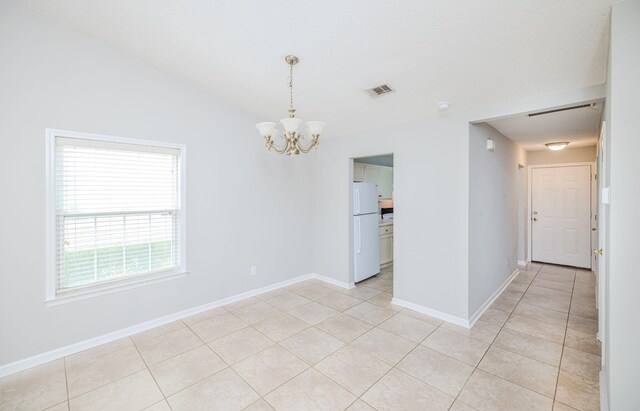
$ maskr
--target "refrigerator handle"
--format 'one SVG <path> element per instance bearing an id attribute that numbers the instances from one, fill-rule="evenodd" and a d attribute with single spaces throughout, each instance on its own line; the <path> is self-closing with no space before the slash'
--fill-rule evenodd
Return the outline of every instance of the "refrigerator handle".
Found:
<path id="1" fill-rule="evenodd" d="M 354 203 L 355 209 L 355 214 L 359 214 L 360 212 L 360 193 L 359 189 L 355 189 L 355 194 L 354 199 L 355 205 Z"/>
<path id="2" fill-rule="evenodd" d="M 357 227 L 355 231 L 355 232 L 357 236 L 357 248 L 356 253 L 359 254 L 361 253 L 362 240 L 361 231 L 361 222 L 359 217 L 356 217 L 356 223 Z"/>

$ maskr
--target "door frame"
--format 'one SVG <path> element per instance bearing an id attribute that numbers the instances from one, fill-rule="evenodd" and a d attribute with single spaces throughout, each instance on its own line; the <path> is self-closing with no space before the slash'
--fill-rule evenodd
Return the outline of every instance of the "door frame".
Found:
<path id="1" fill-rule="evenodd" d="M 552 168 L 578 166 L 590 166 L 590 174 L 591 178 L 590 183 L 590 223 L 592 228 L 596 227 L 595 212 L 597 203 L 595 171 L 596 163 L 594 162 L 577 162 L 573 163 L 561 163 L 549 164 L 531 165 L 527 166 L 527 210 L 529 215 L 527 217 L 527 236 L 528 240 L 527 249 L 527 262 L 533 261 L 532 248 L 533 248 L 532 239 L 533 237 L 532 226 L 532 170 L 542 168 Z M 589 239 L 590 243 L 591 265 L 591 270 L 594 270 L 593 237 L 592 231 L 590 233 Z"/>
<path id="2" fill-rule="evenodd" d="M 609 201 L 608 194 L 609 186 L 607 168 L 607 125 L 606 121 L 602 121 L 601 126 L 601 130 L 597 148 L 597 205 L 597 230 L 598 234 L 597 239 L 597 247 L 603 249 L 607 246 L 607 221 L 609 210 Z M 606 294 L 606 280 L 608 275 L 607 268 L 608 250 L 604 250 L 605 252 L 596 259 L 596 306 L 598 310 L 598 331 L 596 338 L 601 342 L 602 369 L 604 369 L 606 356 L 602 355 L 605 351 L 606 319 L 606 306 L 605 302 Z"/>
<path id="3" fill-rule="evenodd" d="M 353 288 L 357 286 L 355 283 L 354 262 L 354 237 L 353 210 L 353 190 L 354 164 L 356 159 L 389 155 L 393 156 L 393 164 L 392 177 L 393 175 L 394 210 L 396 207 L 396 192 L 395 188 L 396 176 L 396 168 L 397 154 L 393 151 L 388 152 L 376 153 L 370 154 L 354 155 L 348 156 L 347 160 L 348 168 L 348 199 L 347 203 L 348 207 L 346 210 L 348 218 L 349 236 L 349 243 L 348 247 L 349 251 L 349 265 L 348 269 L 349 275 L 349 280 L 348 282 L 349 288 Z M 393 250 L 393 263 L 395 268 L 396 257 L 397 255 L 395 241 L 394 241 Z M 395 281 L 397 272 L 394 269 L 394 285 L 392 289 L 392 295 L 396 290 Z M 394 219 L 394 240 L 395 237 L 395 217 Z"/>

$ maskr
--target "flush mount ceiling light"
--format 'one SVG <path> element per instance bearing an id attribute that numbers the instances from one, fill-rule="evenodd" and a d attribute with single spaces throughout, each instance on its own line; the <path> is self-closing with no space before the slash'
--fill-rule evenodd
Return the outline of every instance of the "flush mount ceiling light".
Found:
<path id="1" fill-rule="evenodd" d="M 296 56 L 289 55 L 285 57 L 285 61 L 290 67 L 289 88 L 290 100 L 289 117 L 284 119 L 280 120 L 284 129 L 284 133 L 278 133 L 276 122 L 263 122 L 255 125 L 259 132 L 265 139 L 265 144 L 269 152 L 273 150 L 280 154 L 286 153 L 288 155 L 294 154 L 307 153 L 318 146 L 318 140 L 325 123 L 321 121 L 309 121 L 305 123 L 307 133 L 303 133 L 304 129 L 300 129 L 304 120 L 295 117 L 295 110 L 293 106 L 293 66 L 300 61 Z M 311 141 L 306 147 L 300 143 L 301 137 Z M 284 140 L 281 146 L 277 145 L 275 140 Z"/>
<path id="2" fill-rule="evenodd" d="M 452 105 L 448 102 L 441 102 L 437 104 L 438 109 L 442 111 L 444 111 L 448 110 L 451 106 Z"/>
<path id="3" fill-rule="evenodd" d="M 570 142 L 553 142 L 551 143 L 545 143 L 546 147 L 552 150 L 557 151 L 561 150 L 567 147 L 569 143 Z"/>

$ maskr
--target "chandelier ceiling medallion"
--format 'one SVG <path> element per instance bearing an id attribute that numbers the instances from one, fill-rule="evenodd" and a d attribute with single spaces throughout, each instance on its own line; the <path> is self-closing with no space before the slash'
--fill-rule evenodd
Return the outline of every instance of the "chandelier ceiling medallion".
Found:
<path id="1" fill-rule="evenodd" d="M 280 120 L 284 129 L 284 133 L 279 133 L 276 122 L 262 122 L 255 125 L 259 132 L 265 139 L 265 145 L 269 152 L 273 150 L 280 154 L 295 155 L 302 153 L 307 153 L 318 146 L 320 134 L 325 124 L 323 121 L 307 121 L 305 125 L 306 130 L 302 129 L 303 120 L 295 117 L 295 110 L 293 106 L 293 66 L 300 61 L 296 56 L 289 55 L 285 57 L 285 62 L 290 65 L 289 88 L 290 100 L 289 117 Z M 301 142 L 302 139 L 310 140 L 310 143 L 305 147 Z M 282 145 L 275 144 L 277 140 L 284 140 Z"/>

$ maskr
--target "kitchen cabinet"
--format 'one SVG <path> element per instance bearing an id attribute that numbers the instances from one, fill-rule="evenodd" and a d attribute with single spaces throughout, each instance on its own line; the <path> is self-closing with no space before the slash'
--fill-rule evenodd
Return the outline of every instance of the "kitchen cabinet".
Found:
<path id="1" fill-rule="evenodd" d="M 368 165 L 368 164 L 364 166 L 364 182 L 370 183 L 379 184 L 379 168 L 378 166 Z"/>
<path id="2" fill-rule="evenodd" d="M 380 267 L 384 268 L 393 264 L 393 225 L 389 225 L 385 226 L 381 226 L 379 235 L 380 241 Z"/>
<path id="3" fill-rule="evenodd" d="M 378 189 L 380 198 L 387 199 L 392 198 L 393 184 L 393 168 L 389 167 L 384 167 L 380 166 L 379 170 Z"/>
<path id="4" fill-rule="evenodd" d="M 353 181 L 356 182 L 361 182 L 365 181 L 365 165 L 360 163 L 354 163 L 353 177 Z"/>
<path id="5" fill-rule="evenodd" d="M 354 182 L 366 182 L 378 185 L 378 194 L 380 199 L 391 199 L 393 190 L 393 167 L 380 166 L 358 163 L 354 162 L 353 179 Z"/>

